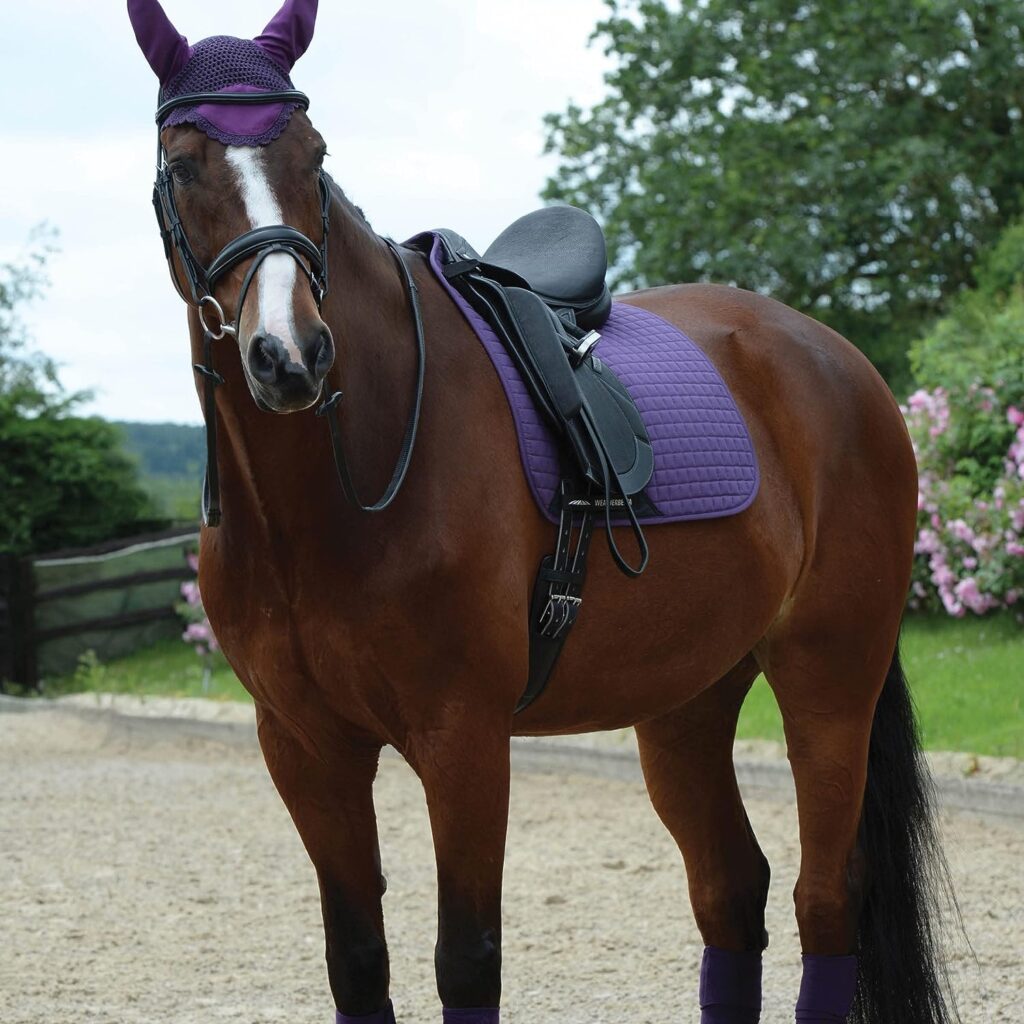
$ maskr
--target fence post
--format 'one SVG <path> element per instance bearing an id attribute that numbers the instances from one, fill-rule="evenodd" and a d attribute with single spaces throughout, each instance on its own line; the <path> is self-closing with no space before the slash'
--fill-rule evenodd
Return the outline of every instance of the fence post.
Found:
<path id="1" fill-rule="evenodd" d="M 37 666 L 35 615 L 35 578 L 33 561 L 29 556 L 19 559 L 17 570 L 16 599 L 15 607 L 19 609 L 20 614 L 16 616 L 14 633 L 15 641 L 15 678 L 24 685 L 39 690 L 39 682 Z"/>
<path id="2" fill-rule="evenodd" d="M 14 583 L 17 570 L 17 558 L 9 554 L 0 554 L 0 692 L 4 691 L 7 683 L 14 680 L 15 647 L 14 634 Z"/>
<path id="3" fill-rule="evenodd" d="M 3 553 L 0 557 L 0 692 L 4 691 L 7 683 L 38 687 L 36 667 L 34 632 L 34 573 L 31 559 Z"/>
<path id="4" fill-rule="evenodd" d="M 8 554 L 0 554 L 0 693 L 10 681 L 23 685 L 37 685 L 33 633 L 33 603 L 34 579 L 31 560 Z"/>

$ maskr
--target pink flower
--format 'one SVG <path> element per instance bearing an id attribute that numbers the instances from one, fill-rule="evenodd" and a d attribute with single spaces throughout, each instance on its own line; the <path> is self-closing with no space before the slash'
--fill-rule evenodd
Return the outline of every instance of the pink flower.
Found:
<path id="1" fill-rule="evenodd" d="M 1012 425 L 1017 427 L 1024 426 L 1024 412 L 1014 406 L 1009 406 L 1006 413 L 1008 422 Z"/>
<path id="2" fill-rule="evenodd" d="M 907 405 L 910 411 L 917 412 L 927 409 L 931 404 L 931 396 L 927 390 L 920 389 L 910 395 L 907 401 Z"/>
<path id="3" fill-rule="evenodd" d="M 210 632 L 205 622 L 196 622 L 188 625 L 183 635 L 183 639 L 187 642 L 207 642 L 210 637 Z"/>
<path id="4" fill-rule="evenodd" d="M 1006 545 L 1006 551 L 1010 556 L 1017 557 L 1024 557 L 1024 544 L 1014 541 L 1012 541 Z"/>
<path id="5" fill-rule="evenodd" d="M 1021 591 L 1015 588 L 1007 591 L 1004 597 L 1004 602 L 1008 607 L 1016 604 L 1021 595 Z"/>
<path id="6" fill-rule="evenodd" d="M 962 605 L 956 601 L 953 595 L 947 591 L 941 591 L 940 596 L 947 613 L 951 616 L 959 618 L 964 616 L 965 611 Z"/>
<path id="7" fill-rule="evenodd" d="M 969 525 L 962 519 L 955 519 L 947 523 L 947 530 L 957 539 L 969 543 L 974 540 L 975 534 Z"/>
<path id="8" fill-rule="evenodd" d="M 198 554 L 194 553 L 189 553 L 186 557 L 187 563 L 193 572 L 198 573 L 199 569 L 199 561 Z"/>
<path id="9" fill-rule="evenodd" d="M 979 615 L 983 614 L 992 608 L 996 602 L 991 596 L 981 593 L 977 581 L 972 577 L 968 577 L 958 583 L 954 589 L 954 595 L 962 605 Z"/>

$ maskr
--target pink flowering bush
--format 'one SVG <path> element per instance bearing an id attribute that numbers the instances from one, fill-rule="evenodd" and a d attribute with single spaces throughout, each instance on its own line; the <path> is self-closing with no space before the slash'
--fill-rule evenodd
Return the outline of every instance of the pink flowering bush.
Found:
<path id="1" fill-rule="evenodd" d="M 1009 404 L 1003 388 L 972 384 L 954 398 L 945 388 L 921 389 L 911 395 L 903 409 L 914 443 L 920 471 L 918 532 L 910 607 L 940 609 L 955 617 L 1014 607 L 1024 594 L 1024 404 Z"/>
<path id="2" fill-rule="evenodd" d="M 191 579 L 181 584 L 181 594 L 184 600 L 175 607 L 186 624 L 182 637 L 185 642 L 193 646 L 196 652 L 203 660 L 204 675 L 203 682 L 204 692 L 208 685 L 212 669 L 213 654 L 219 650 L 217 641 L 203 607 L 197 579 Z M 198 556 L 194 554 L 187 555 L 189 567 L 194 573 L 198 573 Z"/>

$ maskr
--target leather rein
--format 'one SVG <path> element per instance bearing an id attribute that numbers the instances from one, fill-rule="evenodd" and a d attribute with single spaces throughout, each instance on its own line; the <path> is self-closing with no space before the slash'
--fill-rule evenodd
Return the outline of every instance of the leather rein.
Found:
<path id="1" fill-rule="evenodd" d="M 207 441 L 207 468 L 204 482 L 202 508 L 204 525 L 215 528 L 221 521 L 215 389 L 225 380 L 213 367 L 213 343 L 228 335 L 237 338 L 243 307 L 255 275 L 266 258 L 277 252 L 291 256 L 308 279 L 318 311 L 328 290 L 328 241 L 331 195 L 329 178 L 321 168 L 318 178 L 323 239 L 319 246 L 296 229 L 285 224 L 258 227 L 236 237 L 205 267 L 189 244 L 174 198 L 173 178 L 159 134 L 167 115 L 177 108 L 202 104 L 263 105 L 270 103 L 293 103 L 308 110 L 309 98 L 298 90 L 256 93 L 197 93 L 180 96 L 159 104 L 155 117 L 158 129 L 157 170 L 153 193 L 153 203 L 171 276 L 179 296 L 195 307 L 204 333 L 204 362 L 193 367 L 204 379 L 204 413 Z M 405 479 L 411 461 L 421 413 L 425 371 L 425 338 L 418 288 L 398 245 L 391 238 L 383 238 L 397 265 L 411 309 L 416 341 L 418 363 L 413 404 L 393 474 L 381 498 L 368 506 L 360 501 L 345 457 L 338 414 L 342 391 L 335 391 L 318 406 L 316 415 L 327 419 L 336 470 L 346 498 L 361 512 L 380 512 L 394 501 Z M 213 291 L 221 278 L 240 263 L 252 259 L 243 279 L 234 320 L 229 322 Z M 176 253 L 185 275 L 189 294 L 182 287 L 173 258 Z M 206 318 L 207 310 L 217 316 L 218 324 L 211 327 Z"/>

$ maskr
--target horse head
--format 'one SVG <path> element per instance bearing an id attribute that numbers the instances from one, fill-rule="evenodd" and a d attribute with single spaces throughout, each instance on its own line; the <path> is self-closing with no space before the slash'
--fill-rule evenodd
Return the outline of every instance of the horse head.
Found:
<path id="1" fill-rule="evenodd" d="M 318 0 L 288 0 L 255 40 L 218 35 L 191 45 L 174 27 L 157 0 L 128 0 L 128 10 L 139 45 L 160 82 L 160 146 L 154 199 L 174 282 L 183 297 L 197 305 L 203 324 L 213 336 L 235 335 L 248 387 L 260 408 L 283 413 L 309 408 L 318 398 L 335 356 L 333 338 L 318 309 L 326 286 L 326 242 L 330 191 L 321 167 L 327 148 L 305 113 L 306 98 L 294 90 L 289 73 L 312 39 Z"/>

